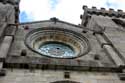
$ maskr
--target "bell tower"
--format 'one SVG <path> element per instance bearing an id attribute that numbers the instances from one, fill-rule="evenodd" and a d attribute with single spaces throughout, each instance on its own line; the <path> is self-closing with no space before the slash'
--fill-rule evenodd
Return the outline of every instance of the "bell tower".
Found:
<path id="1" fill-rule="evenodd" d="M 113 62 L 118 69 L 118 70 L 122 70 L 121 71 L 118 75 L 121 80 L 124 80 L 124 74 L 125 60 L 125 56 L 124 58 L 125 52 L 125 48 L 123 47 L 125 39 L 124 37 L 125 35 L 125 20 L 124 22 L 125 16 L 125 12 L 122 12 L 124 11 L 119 9 L 116 11 L 113 10 L 115 9 L 109 8 L 109 10 L 104 9 L 106 8 L 97 9 L 96 7 L 88 8 L 87 6 L 83 6 L 84 14 L 80 16 L 81 20 L 82 20 L 81 25 L 84 28 L 86 28 L 93 31 L 93 34 L 96 38 L 102 50 L 103 49 L 107 54 L 107 55 Z"/>
<path id="2" fill-rule="evenodd" d="M 18 23 L 19 9 L 19 0 L 1 0 L 0 3 L 0 20 L 1 18 L 0 23 L 0 76 L 5 76 L 6 74 L 6 72 L 4 68 L 4 62 L 6 61 L 7 55 L 11 46 L 13 39 L 14 41 L 14 36 L 16 32 L 17 28 L 16 23 Z"/>

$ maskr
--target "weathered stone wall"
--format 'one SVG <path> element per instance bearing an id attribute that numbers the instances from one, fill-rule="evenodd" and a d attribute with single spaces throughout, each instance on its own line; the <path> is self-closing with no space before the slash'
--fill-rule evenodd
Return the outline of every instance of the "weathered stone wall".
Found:
<path id="1" fill-rule="evenodd" d="M 121 79 L 125 80 L 125 76 L 123 71 L 125 66 L 124 57 L 125 52 L 124 43 L 125 40 L 124 35 L 125 35 L 123 27 L 119 26 L 112 21 L 110 17 L 91 15 L 88 19 L 84 19 L 87 15 L 87 13 L 86 12 L 83 16 L 84 18 L 82 18 L 83 22 L 82 23 L 86 22 L 86 26 L 81 25 L 81 27 L 76 25 L 74 25 L 69 23 L 54 19 L 53 20 L 34 22 L 21 24 L 19 25 L 14 23 L 18 23 L 18 15 L 19 13 L 18 2 L 17 0 L 11 1 L 13 0 L 7 0 L 1 3 L 0 1 L 0 19 L 1 17 L 0 24 L 0 57 L 0 83 L 50 83 L 56 81 L 68 80 L 83 83 L 125 83 L 125 82 L 120 80 Z M 25 42 L 26 35 L 32 30 L 37 28 L 41 28 L 44 27 L 56 27 L 71 30 L 80 34 L 86 37 L 89 41 L 91 48 L 88 54 L 82 56 L 74 59 L 60 59 L 50 58 L 39 54 L 33 51 L 26 46 L 24 42 Z M 67 73 L 68 71 L 68 77 L 70 78 L 65 78 L 66 71 Z M 93 10 L 91 10 L 94 14 Z M 95 12 L 95 7 L 94 10 Z"/>
<path id="2" fill-rule="evenodd" d="M 113 9 L 105 10 L 104 8 L 98 9 L 95 8 L 97 7 L 87 8 L 87 6 L 83 6 L 84 11 L 84 15 L 82 17 L 81 15 L 82 22 L 81 26 L 85 27 L 91 30 L 93 30 L 93 32 L 98 41 L 101 46 L 105 51 L 107 53 L 108 53 L 109 58 L 111 58 L 114 63 L 118 66 L 124 67 L 123 68 L 124 71 L 125 62 L 125 58 L 124 57 L 125 53 L 125 49 L 124 44 L 125 40 L 124 35 L 125 37 L 124 23 L 125 23 L 124 21 L 124 17 L 125 13 L 121 10 L 115 11 Z M 115 21 L 112 20 L 115 19 L 117 20 L 117 24 Z M 85 26 L 85 23 L 87 23 L 87 26 Z M 121 73 L 124 74 L 124 73 L 125 72 Z M 125 76 L 123 75 L 122 75 L 123 77 Z M 122 20 L 123 22 L 121 22 Z M 123 24 L 120 24 L 121 23 Z"/>
<path id="3" fill-rule="evenodd" d="M 4 65 L 2 64 L 4 63 L 6 58 L 11 46 L 13 39 L 13 37 L 15 32 L 14 29 L 15 31 L 15 26 L 10 26 L 10 24 L 15 24 L 16 18 L 15 14 L 16 14 L 15 8 L 16 4 L 13 4 L 9 2 L 6 2 L 6 0 L 1 0 L 0 3 L 0 76 L 4 76 L 5 74 L 5 70 L 3 68 Z"/>
<path id="4" fill-rule="evenodd" d="M 10 5 L 11 4 L 6 4 L 6 5 L 2 3 L 0 3 L 0 20 L 1 18 L 0 23 L 0 27 L 1 25 L 0 30 L 0 37 L 4 35 L 5 34 L 5 30 L 7 27 L 7 25 L 13 23 L 11 24 L 15 23 L 15 13 L 14 6 Z"/>
<path id="5" fill-rule="evenodd" d="M 107 66 L 114 66 L 114 64 L 107 55 L 101 47 L 98 42 L 95 36 L 92 36 L 94 35 L 90 32 L 86 33 L 82 33 L 83 29 L 73 25 L 61 22 L 57 22 L 56 25 L 54 22 L 48 21 L 41 21 L 43 22 L 28 23 L 20 25 L 19 28 L 16 33 L 15 38 L 10 51 L 8 55 L 11 56 L 20 56 L 23 49 L 25 49 L 27 52 L 27 56 L 32 57 L 49 58 L 45 56 L 43 56 L 32 51 L 28 48 L 27 47 L 24 43 L 26 35 L 29 32 L 34 29 L 44 27 L 54 27 L 63 28 L 75 31 L 76 32 L 80 33 L 87 38 L 88 38 L 88 39 L 90 43 L 91 48 L 89 53 L 80 57 L 79 57 L 75 59 L 72 60 L 86 60 L 84 61 L 89 63 L 89 60 L 91 64 L 96 65 L 97 65 L 97 64 L 92 63 L 94 62 L 99 64 L 98 65 L 99 66 L 106 66 L 107 63 Z M 96 55 L 98 58 L 99 56 L 99 60 L 95 60 Z M 28 30 L 27 28 L 28 26 Z M 51 59 L 50 57 L 49 59 Z M 65 65 L 65 62 L 64 63 Z"/>
<path id="6" fill-rule="evenodd" d="M 125 82 L 121 82 L 118 78 L 118 77 L 115 73 L 101 72 L 103 73 L 93 72 L 94 73 L 89 72 L 85 72 L 79 71 L 81 72 L 73 71 L 67 71 L 70 72 L 70 78 L 64 78 L 64 72 L 67 72 L 63 70 L 60 71 L 56 70 L 55 71 L 49 70 L 35 70 L 33 71 L 21 69 L 7 69 L 7 75 L 4 77 L 0 77 L 0 82 L 3 83 L 51 83 L 51 82 L 67 80 L 72 81 L 83 83 L 123 83 Z"/>

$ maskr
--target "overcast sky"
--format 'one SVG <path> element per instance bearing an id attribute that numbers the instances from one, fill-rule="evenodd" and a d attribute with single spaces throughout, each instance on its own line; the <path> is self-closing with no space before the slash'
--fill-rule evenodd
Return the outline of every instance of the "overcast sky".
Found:
<path id="1" fill-rule="evenodd" d="M 125 0 L 21 0 L 20 4 L 20 8 L 21 12 L 20 13 L 20 22 L 27 22 L 43 20 L 47 20 L 51 18 L 52 17 L 56 17 L 61 20 L 76 24 L 79 24 L 81 21 L 79 17 L 81 16 L 79 15 L 83 13 L 82 6 L 85 5 L 86 5 L 91 8 L 92 6 L 96 6 L 97 8 L 104 7 L 107 9 L 110 8 L 114 8 L 115 10 L 120 9 L 124 10 L 125 12 Z"/>

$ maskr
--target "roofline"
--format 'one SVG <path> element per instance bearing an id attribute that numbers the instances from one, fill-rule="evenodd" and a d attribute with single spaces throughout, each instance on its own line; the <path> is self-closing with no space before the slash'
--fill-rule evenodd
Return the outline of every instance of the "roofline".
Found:
<path id="1" fill-rule="evenodd" d="M 83 27 L 79 25 L 77 25 L 67 22 L 59 20 L 56 21 L 62 23 L 63 23 L 76 27 L 84 29 L 88 31 L 94 31 L 88 28 L 84 27 Z M 19 25 L 31 24 L 35 23 L 46 22 L 54 22 L 51 20 L 44 20 L 40 21 L 35 21 L 31 22 L 19 23 Z"/>
<path id="2" fill-rule="evenodd" d="M 40 21 L 35 21 L 31 22 L 19 23 L 20 25 L 29 24 L 37 23 L 44 22 L 54 22 L 51 20 L 44 20 Z M 74 26 L 79 27 L 81 26 L 77 25 L 67 22 L 59 20 L 56 21 L 58 22 L 68 24 Z"/>

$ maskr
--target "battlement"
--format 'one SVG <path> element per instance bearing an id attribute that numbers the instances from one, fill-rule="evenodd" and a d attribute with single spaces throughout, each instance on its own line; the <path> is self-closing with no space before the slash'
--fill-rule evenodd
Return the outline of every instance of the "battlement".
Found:
<path id="1" fill-rule="evenodd" d="M 112 17 L 115 16 L 113 17 L 118 17 L 125 18 L 125 12 L 123 12 L 123 10 L 118 9 L 117 11 L 113 10 L 115 9 L 109 8 L 109 10 L 107 10 L 104 8 L 97 9 L 94 5 L 92 8 L 89 8 L 85 5 L 83 6 L 84 14 L 96 15 L 100 15 Z"/>

